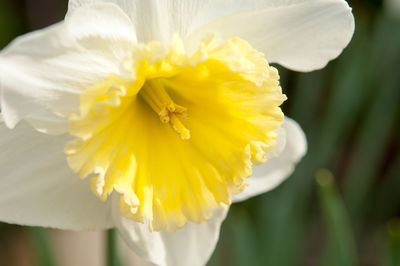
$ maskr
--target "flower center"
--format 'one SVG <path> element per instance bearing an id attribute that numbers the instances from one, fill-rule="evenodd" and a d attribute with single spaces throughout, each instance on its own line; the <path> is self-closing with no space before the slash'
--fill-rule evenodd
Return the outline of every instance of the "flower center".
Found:
<path id="1" fill-rule="evenodd" d="M 133 64 L 127 75 L 110 74 L 104 81 L 89 88 L 81 93 L 79 113 L 69 116 L 69 133 L 76 138 L 65 147 L 69 167 L 82 178 L 91 177 L 91 190 L 102 200 L 106 200 L 111 194 L 119 199 L 120 212 L 125 217 L 141 223 L 147 222 L 151 230 L 175 231 L 189 221 L 201 223 L 210 218 L 215 208 L 221 208 L 230 204 L 230 195 L 241 192 L 246 186 L 246 178 L 251 177 L 253 165 L 265 162 L 276 141 L 276 129 L 281 126 L 284 116 L 279 106 L 287 98 L 282 94 L 277 70 L 269 66 L 262 53 L 255 50 L 246 42 L 238 38 L 223 40 L 214 35 L 200 42 L 198 51 L 193 54 L 186 54 L 182 40 L 178 39 L 172 45 L 165 47 L 158 43 L 138 44 L 131 55 Z"/>
<path id="2" fill-rule="evenodd" d="M 151 108 L 159 117 L 162 123 L 169 123 L 172 127 L 180 136 L 184 140 L 190 139 L 190 131 L 186 128 L 182 122 L 183 119 L 187 119 L 188 117 L 186 108 L 175 103 L 170 97 L 166 90 L 166 83 L 164 79 L 151 79 L 153 80 L 146 81 L 143 87 L 140 91 L 139 94 Z"/>

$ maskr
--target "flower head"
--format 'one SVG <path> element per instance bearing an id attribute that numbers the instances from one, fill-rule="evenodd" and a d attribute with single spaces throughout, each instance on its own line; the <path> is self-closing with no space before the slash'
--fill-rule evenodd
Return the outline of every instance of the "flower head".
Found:
<path id="1" fill-rule="evenodd" d="M 224 41 L 212 35 L 200 43 L 199 50 L 192 55 L 187 55 L 178 36 L 169 47 L 164 48 L 158 43 L 141 44 L 129 51 L 126 61 L 130 62 L 125 70 L 127 78 L 112 73 L 101 82 L 83 91 L 80 97 L 80 114 L 69 115 L 69 133 L 77 138 L 69 143 L 65 149 L 70 167 L 82 178 L 93 175 L 91 182 L 93 192 L 104 201 L 115 190 L 121 193 L 120 208 L 124 216 L 143 223 L 147 219 L 150 229 L 173 231 L 185 225 L 188 220 L 198 223 L 204 222 L 212 216 L 212 209 L 230 205 L 230 195 L 240 193 L 246 186 L 245 179 L 251 175 L 253 162 L 262 163 L 267 159 L 265 155 L 275 145 L 276 131 L 282 124 L 283 114 L 279 107 L 285 98 L 280 89 L 277 70 L 269 66 L 262 54 L 256 51 L 246 42 L 237 37 Z"/>
<path id="2" fill-rule="evenodd" d="M 141 256 L 160 265 L 202 265 L 208 259 L 218 238 L 219 227 L 231 202 L 244 199 L 273 188 L 292 172 L 293 166 L 305 153 L 305 139 L 299 127 L 283 115 L 280 106 L 286 99 L 280 87 L 278 71 L 268 63 L 277 62 L 292 69 L 305 71 L 320 68 L 340 53 L 350 40 L 354 26 L 350 8 L 341 0 L 302 1 L 290 3 L 277 1 L 119 1 L 72 0 L 65 20 L 53 26 L 18 38 L 0 53 L 0 74 L 2 119 L 0 144 L 4 152 L 1 158 L 0 219 L 7 222 L 72 229 L 100 229 L 117 226 L 129 245 Z M 24 161 L 24 166 L 16 169 L 14 164 Z M 180 248 L 189 251 L 181 255 Z"/>

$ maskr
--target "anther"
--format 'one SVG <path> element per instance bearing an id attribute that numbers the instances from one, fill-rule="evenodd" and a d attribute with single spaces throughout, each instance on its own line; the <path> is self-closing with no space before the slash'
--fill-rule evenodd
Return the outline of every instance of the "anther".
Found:
<path id="1" fill-rule="evenodd" d="M 175 103 L 173 101 L 168 94 L 162 81 L 163 80 L 157 79 L 147 81 L 139 93 L 146 102 L 159 117 L 162 123 L 169 123 L 174 130 L 179 134 L 181 138 L 185 140 L 190 138 L 190 132 L 184 125 L 180 119 L 188 119 L 187 108 L 186 108 Z"/>

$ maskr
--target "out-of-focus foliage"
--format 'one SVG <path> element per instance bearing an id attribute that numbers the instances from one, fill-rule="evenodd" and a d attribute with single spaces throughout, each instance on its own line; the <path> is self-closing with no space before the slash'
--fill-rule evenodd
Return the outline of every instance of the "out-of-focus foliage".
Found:
<path id="1" fill-rule="evenodd" d="M 348 1 L 353 8 L 356 20 L 356 33 L 350 45 L 338 59 L 330 63 L 325 69 L 309 73 L 295 73 L 279 67 L 282 86 L 289 99 L 283 106 L 285 113 L 299 122 L 306 133 L 309 144 L 309 151 L 292 176 L 279 187 L 271 192 L 233 206 L 223 227 L 220 242 L 208 266 L 293 266 L 302 265 L 345 266 L 366 265 L 400 266 L 400 43 L 400 13 L 383 9 L 388 4 L 380 0 Z M 47 25 L 61 19 L 67 2 L 63 0 L 0 0 L 0 48 L 22 33 Z M 30 247 L 27 252 L 31 252 L 39 265 L 53 265 L 55 259 L 47 242 L 45 229 L 30 229 L 0 224 L 0 265 L 18 265 L 10 260 L 7 247 L 11 238 L 23 234 Z M 115 259 L 113 250 L 108 250 L 110 261 Z"/>

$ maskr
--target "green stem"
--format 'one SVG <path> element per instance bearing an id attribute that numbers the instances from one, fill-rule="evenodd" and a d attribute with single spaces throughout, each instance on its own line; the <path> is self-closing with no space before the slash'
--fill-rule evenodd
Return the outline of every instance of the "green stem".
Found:
<path id="1" fill-rule="evenodd" d="M 117 238 L 117 233 L 116 229 L 111 229 L 107 231 L 107 265 L 110 266 L 121 266 L 123 265 L 118 251 Z"/>
<path id="2" fill-rule="evenodd" d="M 42 266 L 53 266 L 57 265 L 56 259 L 53 252 L 52 245 L 49 238 L 49 232 L 47 229 L 38 227 L 32 227 L 28 228 L 28 232 L 32 245 L 35 256 L 36 264 Z"/>

